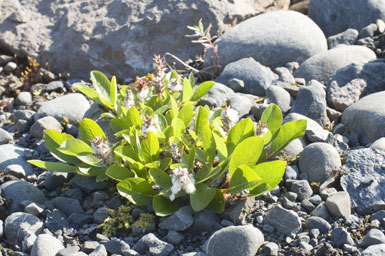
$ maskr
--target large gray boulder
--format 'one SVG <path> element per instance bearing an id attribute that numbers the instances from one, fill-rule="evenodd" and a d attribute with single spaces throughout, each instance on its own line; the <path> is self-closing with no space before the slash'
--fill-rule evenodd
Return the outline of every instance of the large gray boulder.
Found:
<path id="1" fill-rule="evenodd" d="M 376 21 L 376 19 L 385 19 L 385 2 L 380 0 L 310 0 L 308 12 L 310 18 L 314 20 L 322 29 L 326 36 L 330 36 L 344 31 L 349 28 L 353 28 L 358 30 Z"/>
<path id="2" fill-rule="evenodd" d="M 318 54 L 313 56 L 302 63 L 298 69 L 294 72 L 294 76 L 304 78 L 308 81 L 314 79 L 321 82 L 326 83 L 333 74 L 337 70 L 350 64 L 355 63 L 364 64 L 377 58 L 374 52 L 368 48 L 363 46 L 355 46 L 357 45 L 347 46 L 342 45 L 327 51 L 318 53 Z"/>
<path id="3" fill-rule="evenodd" d="M 383 174 L 385 171 L 385 154 L 383 153 L 377 152 L 369 148 L 363 148 L 361 149 L 352 150 L 347 157 L 346 163 L 342 168 L 345 174 L 341 176 L 340 182 L 343 189 L 349 193 L 353 209 L 354 209 L 363 214 L 372 213 L 385 208 L 385 178 Z"/>
<path id="4" fill-rule="evenodd" d="M 271 68 L 275 68 L 281 66 L 289 62 L 295 61 L 300 63 L 312 56 L 320 52 L 327 50 L 327 44 L 325 36 L 316 24 L 306 16 L 300 13 L 292 11 L 277 11 L 263 14 L 249 19 L 232 28 L 223 34 L 219 39 L 217 44 L 220 63 L 221 68 L 225 67 L 227 64 L 243 58 L 252 57 L 258 62 Z M 209 51 L 205 59 L 205 66 L 215 66 L 216 60 L 212 52 L 213 51 Z"/>
<path id="5" fill-rule="evenodd" d="M 361 144 L 365 145 L 371 143 L 380 138 L 385 136 L 385 109 L 384 107 L 385 91 L 380 92 L 369 95 L 362 98 L 357 102 L 352 105 L 345 110 L 342 115 L 342 121 L 353 135 L 358 136 L 358 140 Z"/>
<path id="6" fill-rule="evenodd" d="M 196 25 L 201 17 L 206 27 L 210 22 L 213 26 L 212 33 L 225 30 L 244 19 L 262 12 L 264 5 L 250 0 L 225 1 L 217 0 L 147 0 L 135 1 L 129 0 L 107 1 L 87 0 L 83 1 L 71 0 L 67 1 L 55 0 L 29 1 L 8 0 L 3 2 L 0 12 L 0 43 L 4 48 L 13 52 L 22 57 L 30 56 L 35 57 L 42 63 L 49 62 L 50 69 L 55 72 L 70 73 L 72 77 L 88 79 L 89 71 L 95 69 L 124 78 L 144 74 L 152 69 L 152 60 L 153 54 L 162 54 L 166 52 L 170 52 L 184 60 L 195 57 L 203 52 L 202 46 L 198 44 L 192 44 L 191 39 L 184 36 L 191 33 L 187 26 Z"/>

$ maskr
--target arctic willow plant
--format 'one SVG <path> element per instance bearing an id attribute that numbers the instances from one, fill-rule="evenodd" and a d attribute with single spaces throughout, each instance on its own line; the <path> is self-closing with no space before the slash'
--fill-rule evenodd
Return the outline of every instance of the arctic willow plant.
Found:
<path id="1" fill-rule="evenodd" d="M 134 84 L 118 87 L 114 76 L 110 81 L 101 73 L 97 71 L 90 72 L 93 89 L 84 84 L 77 84 L 76 88 L 102 106 L 107 111 L 101 115 L 109 119 L 111 128 L 115 131 L 116 143 L 111 144 L 101 128 L 92 119 L 83 119 L 79 128 L 79 138 L 53 130 L 45 130 L 45 139 L 46 147 L 59 162 L 29 161 L 34 165 L 52 171 L 77 173 L 81 175 L 94 176 L 99 180 L 110 178 L 117 181 L 117 191 L 135 205 L 152 205 L 157 215 L 166 216 L 176 211 L 182 201 L 178 198 L 188 196 L 193 210 L 200 211 L 207 207 L 217 213 L 223 212 L 225 205 L 225 199 L 232 195 L 245 194 L 255 196 L 272 189 L 279 183 L 284 173 L 286 162 L 271 159 L 293 139 L 303 136 L 306 128 L 306 120 L 298 120 L 282 124 L 282 115 L 280 110 L 274 103 L 265 110 L 258 124 L 247 118 L 239 121 L 238 113 L 227 106 L 222 109 L 210 110 L 209 106 L 197 106 L 198 100 L 207 93 L 215 83 L 210 81 L 195 86 L 192 74 L 189 78 L 181 77 L 174 70 L 166 74 L 162 61 L 157 56 L 155 73 L 142 78 L 137 78 Z"/>

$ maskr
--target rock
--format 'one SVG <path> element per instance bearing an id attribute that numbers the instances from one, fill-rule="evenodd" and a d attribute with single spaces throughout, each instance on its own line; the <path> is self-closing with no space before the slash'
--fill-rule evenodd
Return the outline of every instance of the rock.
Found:
<path id="1" fill-rule="evenodd" d="M 303 150 L 306 145 L 307 145 L 306 141 L 302 138 L 298 138 L 293 140 L 280 152 L 280 153 L 284 154 L 290 157 L 298 156 Z"/>
<path id="2" fill-rule="evenodd" d="M 206 253 L 211 256 L 230 256 L 234 255 L 255 256 L 259 248 L 264 242 L 264 238 L 262 232 L 258 229 L 249 224 L 244 226 L 232 226 L 224 228 L 215 232 L 207 241 L 204 248 Z"/>
<path id="3" fill-rule="evenodd" d="M 152 233 L 149 233 L 136 242 L 132 249 L 142 254 L 149 252 L 151 256 L 152 255 L 157 255 L 164 256 L 168 255 L 174 250 L 174 246 L 159 239 Z"/>
<path id="4" fill-rule="evenodd" d="M 335 47 L 340 44 L 350 45 L 354 45 L 357 41 L 359 33 L 356 29 L 351 29 L 352 28 L 345 30 L 345 31 L 335 35 L 328 37 L 327 40 L 329 49 L 331 49 Z"/>
<path id="5" fill-rule="evenodd" d="M 18 165 L 22 166 L 25 172 L 25 175 L 28 176 L 32 174 L 33 172 L 33 168 L 31 164 L 27 163 L 24 157 L 25 148 L 22 147 L 14 144 L 3 144 L 5 145 L 0 145 L 0 170 L 4 170 L 7 166 L 12 165 Z"/>
<path id="6" fill-rule="evenodd" d="M 169 230 L 165 238 L 167 241 L 175 245 L 178 244 L 179 244 L 183 241 L 184 237 L 184 235 L 178 232 L 173 230 Z"/>
<path id="7" fill-rule="evenodd" d="M 86 112 L 90 107 L 89 103 L 85 96 L 79 93 L 71 93 L 63 96 L 58 97 L 54 99 L 43 103 L 37 112 L 37 115 L 35 116 L 35 120 L 45 116 L 51 116 L 61 122 L 66 118 L 70 123 L 78 125 Z"/>
<path id="8" fill-rule="evenodd" d="M 313 216 L 319 217 L 326 220 L 330 219 L 330 216 L 327 208 L 325 202 L 323 202 L 319 204 L 314 210 L 310 212 L 310 215 Z"/>
<path id="9" fill-rule="evenodd" d="M 279 80 L 286 83 L 293 84 L 295 83 L 295 78 L 293 76 L 291 71 L 286 67 L 278 67 L 274 69 L 274 72 L 279 75 Z"/>
<path id="10" fill-rule="evenodd" d="M 264 219 L 264 224 L 266 224 L 270 225 L 274 227 L 276 232 L 278 232 L 281 234 L 285 235 L 289 235 L 295 233 L 299 231 L 301 227 L 301 222 L 296 212 L 295 212 L 291 210 L 287 210 L 278 205 L 273 208 L 269 210 Z"/>
<path id="11" fill-rule="evenodd" d="M 373 38 L 372 37 L 374 36 L 378 29 L 377 24 L 373 23 L 371 23 L 360 30 L 359 35 L 359 39 L 369 37 Z"/>
<path id="12" fill-rule="evenodd" d="M 130 246 L 124 241 L 120 239 L 115 238 L 110 240 L 101 242 L 101 243 L 109 253 L 114 254 L 124 254 L 130 250 Z"/>
<path id="13" fill-rule="evenodd" d="M 190 227 L 193 223 L 194 221 L 192 209 L 190 207 L 186 206 L 187 207 L 182 207 L 177 211 L 170 216 L 161 220 L 160 224 L 159 222 L 159 227 L 166 230 L 170 230 L 181 231 L 185 230 Z"/>
<path id="14" fill-rule="evenodd" d="M 385 19 L 385 5 L 375 0 L 366 0 L 368 1 L 354 0 L 331 1 L 329 0 L 310 0 L 308 12 L 310 18 L 316 22 L 327 36 L 334 35 L 344 31 L 349 28 L 353 28 L 359 30 L 371 23 L 376 21 L 376 19 Z"/>
<path id="15" fill-rule="evenodd" d="M 313 143 L 305 147 L 299 159 L 299 163 L 298 164 L 300 172 L 307 173 L 310 182 L 318 182 L 322 183 L 329 177 L 334 175 L 338 171 L 341 166 L 341 162 L 340 157 L 336 149 L 330 145 L 322 142 L 316 142 L 318 143 Z"/>
<path id="16" fill-rule="evenodd" d="M 191 234 L 196 234 L 198 235 L 202 233 L 206 232 L 210 234 L 214 232 L 218 228 L 219 224 L 219 218 L 212 211 L 205 209 L 205 210 L 194 213 L 193 218 L 194 216 L 194 222 L 192 226 L 187 231 Z"/>
<path id="17" fill-rule="evenodd" d="M 385 161 L 385 154 L 381 154 L 369 148 L 351 150 L 347 157 L 345 165 L 342 167 L 342 171 L 347 173 L 341 176 L 340 184 L 345 191 L 349 193 L 351 199 L 352 207 L 361 213 L 366 212 L 372 212 L 385 208 L 385 179 L 383 174 L 385 170 L 385 166 L 381 166 Z"/>
<path id="18" fill-rule="evenodd" d="M 385 154 L 385 137 L 381 137 L 383 138 L 378 139 L 370 145 L 370 148 L 374 150 L 383 154 Z"/>
<path id="19" fill-rule="evenodd" d="M 385 129 L 383 129 L 385 122 L 385 109 L 383 106 L 383 100 L 385 96 L 385 91 L 369 95 L 360 99 L 360 100 L 349 107 L 343 112 L 341 120 L 352 133 L 358 136 L 359 142 L 364 145 L 373 142 L 378 139 L 385 136 Z"/>
<path id="20" fill-rule="evenodd" d="M 268 243 L 264 245 L 263 250 L 264 255 L 271 256 L 277 256 L 278 254 L 279 248 L 278 244 L 277 244 L 273 242 L 268 242 Z"/>
<path id="21" fill-rule="evenodd" d="M 353 45 L 354 46 L 347 46 L 341 45 L 341 46 L 331 49 L 325 52 L 321 52 L 304 61 L 294 73 L 294 77 L 300 77 L 304 78 L 308 81 L 313 79 L 323 83 L 326 83 L 333 74 L 337 70 L 353 63 L 364 64 L 368 62 L 376 59 L 376 55 L 373 51 L 366 47 Z"/>
<path id="22" fill-rule="evenodd" d="M 266 89 L 266 95 L 270 103 L 274 103 L 275 104 L 280 108 L 283 113 L 285 113 L 289 111 L 291 106 L 291 97 L 289 93 L 284 89 L 278 86 L 271 86 Z"/>
<path id="23" fill-rule="evenodd" d="M 77 253 L 80 249 L 80 247 L 78 246 L 71 246 L 60 250 L 57 254 L 57 256 L 71 256 L 73 254 Z M 105 255 L 107 256 L 107 254 Z"/>
<path id="24" fill-rule="evenodd" d="M 1 128 L 0 129 L 0 145 L 4 144 L 8 144 L 8 143 L 13 141 L 13 137 L 10 133 L 5 130 Z"/>
<path id="25" fill-rule="evenodd" d="M 285 175 L 284 173 L 285 180 L 296 180 L 298 176 L 299 172 L 298 167 L 295 165 L 290 166 L 288 165 L 285 169 Z"/>
<path id="26" fill-rule="evenodd" d="M 369 230 L 369 231 L 364 237 L 363 241 L 361 242 L 360 246 L 364 248 L 374 245 L 379 244 L 385 244 L 385 237 L 384 233 L 381 230 L 373 228 Z"/>
<path id="27" fill-rule="evenodd" d="M 234 91 L 225 85 L 220 83 L 215 83 L 214 85 L 205 96 L 200 99 L 199 104 L 202 105 L 206 105 L 206 104 L 212 107 L 220 107 L 225 104 L 226 100 L 227 100 L 234 95 Z"/>
<path id="28" fill-rule="evenodd" d="M 45 207 L 44 206 L 40 206 L 35 203 L 31 202 L 33 203 L 29 203 L 24 209 L 25 212 L 35 216 L 40 216 L 43 212 Z"/>
<path id="29" fill-rule="evenodd" d="M 106 250 L 104 245 L 100 244 L 88 255 L 91 256 L 107 256 L 108 254 Z"/>
<path id="30" fill-rule="evenodd" d="M 364 256 L 374 256 L 381 255 L 385 254 L 385 244 L 376 244 L 378 245 L 374 245 L 370 246 L 363 251 L 361 255 Z"/>
<path id="31" fill-rule="evenodd" d="M 56 189 L 58 187 L 62 187 L 63 183 L 67 181 L 68 173 L 56 172 L 44 171 L 40 176 L 39 174 L 39 178 L 41 178 L 45 181 L 43 181 L 43 186 L 48 190 L 52 191 Z"/>
<path id="32" fill-rule="evenodd" d="M 272 83 L 274 80 L 278 79 L 278 76 L 272 72 L 269 68 L 262 65 L 258 62 L 251 58 L 245 58 L 232 62 L 226 65 L 220 75 L 215 81 L 219 83 L 226 84 L 232 79 L 236 78 L 241 80 L 244 82 L 244 86 L 239 92 L 251 94 L 258 96 L 265 96 L 266 92 L 265 91 Z"/>
<path id="33" fill-rule="evenodd" d="M 53 81 L 47 84 L 37 83 L 31 86 L 30 90 L 33 94 L 38 95 L 40 95 L 46 93 L 50 93 L 54 91 L 59 92 L 65 92 L 66 90 L 63 81 L 59 80 L 57 81 Z"/>
<path id="34" fill-rule="evenodd" d="M 78 175 L 71 180 L 73 186 L 80 188 L 83 191 L 87 193 L 90 193 L 98 190 L 102 190 L 105 189 L 106 185 L 104 182 L 100 181 L 96 181 L 96 178 L 94 177 L 90 177 Z"/>
<path id="35" fill-rule="evenodd" d="M 0 187 L 1 193 L 4 198 L 12 200 L 11 209 L 10 207 L 11 212 L 21 211 L 22 209 L 20 205 L 19 205 L 22 201 L 27 200 L 40 204 L 43 204 L 47 200 L 44 195 L 43 192 L 36 187 L 29 183 L 23 180 L 13 180 L 3 183 Z"/>
<path id="36" fill-rule="evenodd" d="M 221 216 L 223 219 L 227 219 L 234 223 L 234 224 L 239 225 L 243 224 L 247 214 L 248 214 L 250 209 L 255 205 L 255 198 L 253 197 L 248 197 L 248 198 L 240 200 L 238 200 L 234 203 L 235 204 L 225 208 L 225 210 L 222 214 Z"/>
<path id="37" fill-rule="evenodd" d="M 4 67 L 4 71 L 10 73 L 16 70 L 17 66 L 17 64 L 13 62 L 8 62 Z"/>
<path id="38" fill-rule="evenodd" d="M 309 184 L 307 180 L 294 180 L 291 185 L 290 190 L 298 195 L 298 200 L 301 201 L 305 199 L 310 198 L 313 193 L 312 189 Z"/>
<path id="39" fill-rule="evenodd" d="M 55 232 L 64 228 L 69 228 L 69 224 L 67 220 L 67 218 L 63 213 L 56 209 L 53 209 L 52 212 L 50 212 L 48 213 L 46 218 L 45 225 L 51 232 Z"/>
<path id="40" fill-rule="evenodd" d="M 61 125 L 54 117 L 50 116 L 47 116 L 40 119 L 39 119 L 31 126 L 30 131 L 31 135 L 37 139 L 43 139 L 44 131 L 44 130 L 48 129 L 52 129 L 60 132 L 62 131 L 62 127 Z"/>
<path id="41" fill-rule="evenodd" d="M 56 73 L 70 73 L 72 77 L 88 79 L 88 75 L 91 70 L 112 71 L 120 78 L 134 77 L 152 71 L 153 53 L 162 54 L 170 52 L 184 60 L 192 59 L 201 54 L 202 45 L 191 43 L 191 39 L 184 36 L 192 33 L 186 26 L 195 26 L 201 17 L 207 27 L 208 23 L 213 25 L 212 33 L 225 30 L 238 22 L 262 12 L 263 5 L 243 0 L 232 2 L 224 2 L 217 0 L 184 0 L 171 5 L 167 2 L 154 2 L 150 0 L 132 2 L 127 0 L 115 2 L 73 2 L 69 5 L 63 2 L 57 1 L 42 6 L 35 2 L 30 2 L 21 4 L 17 1 L 5 2 L 0 13 L 0 42 L 4 48 L 15 53 L 21 57 L 38 57 L 38 62 L 43 63 L 48 62 L 51 70 Z M 11 21 L 10 15 L 16 13 L 24 23 Z"/>
<path id="42" fill-rule="evenodd" d="M 350 235 L 350 234 L 345 228 L 341 227 L 337 227 L 332 230 L 331 236 L 331 240 L 334 244 L 335 246 L 340 248 L 345 244 L 354 245 L 354 242 Z"/>
<path id="43" fill-rule="evenodd" d="M 358 101 L 362 93 L 365 89 L 367 85 L 366 81 L 362 79 L 354 79 L 343 86 L 338 86 L 337 82 L 333 81 L 329 84 L 327 92 L 328 92 L 328 101 L 333 108 L 337 110 L 342 112 L 348 107 Z"/>
<path id="44" fill-rule="evenodd" d="M 320 233 L 325 234 L 327 234 L 331 229 L 331 225 L 324 219 L 316 216 L 312 216 L 308 218 L 305 223 L 305 228 L 310 230 L 314 229 L 318 229 Z"/>
<path id="45" fill-rule="evenodd" d="M 54 205 L 55 203 L 55 207 L 68 216 L 69 216 L 74 213 L 84 213 L 84 211 L 81 206 L 78 200 L 70 198 L 62 197 L 56 197 L 53 200 Z"/>
<path id="46" fill-rule="evenodd" d="M 229 99 L 229 104 L 231 108 L 236 110 L 239 114 L 240 117 L 244 116 L 249 114 L 251 109 L 252 103 L 248 98 L 239 94 L 236 94 Z"/>
<path id="47" fill-rule="evenodd" d="M 31 104 L 32 102 L 32 94 L 30 92 L 24 91 L 19 93 L 15 100 L 15 104 L 21 106 L 27 106 Z"/>
<path id="48" fill-rule="evenodd" d="M 50 235 L 44 234 L 40 234 L 37 238 L 32 248 L 31 255 L 32 256 L 56 256 L 57 253 L 64 248 L 64 247 L 61 241 Z"/>
<path id="49" fill-rule="evenodd" d="M 22 242 L 26 239 L 31 235 L 36 236 L 43 230 L 43 222 L 37 217 L 27 213 L 15 212 L 10 215 L 5 219 L 4 224 L 4 233 L 8 240 L 12 241 L 21 246 Z"/>
<path id="50" fill-rule="evenodd" d="M 349 193 L 342 191 L 329 195 L 326 201 L 326 205 L 331 215 L 335 217 L 343 217 L 347 216 L 351 214 L 351 205 Z"/>
<path id="51" fill-rule="evenodd" d="M 322 84 L 314 80 L 311 80 L 308 86 L 303 86 L 299 89 L 297 97 L 293 104 L 291 109 L 291 113 L 296 113 L 301 114 L 310 118 L 322 125 L 329 123 L 326 112 L 326 94 Z"/>
<path id="52" fill-rule="evenodd" d="M 239 92 L 244 88 L 244 84 L 243 80 L 237 79 L 238 78 L 233 78 L 228 81 L 226 85 L 230 88 L 235 92 Z"/>
<path id="53" fill-rule="evenodd" d="M 262 14 L 249 19 L 228 30 L 221 36 L 217 42 L 220 66 L 223 67 L 230 63 L 243 58 L 251 57 L 263 65 L 273 68 L 284 66 L 286 63 L 295 61 L 300 63 L 317 53 L 327 50 L 327 45 L 325 37 L 321 31 L 309 18 L 302 14 L 291 11 L 279 11 Z M 210 49 L 205 58 L 205 63 L 206 67 L 214 64 L 216 60 Z"/>
<path id="54" fill-rule="evenodd" d="M 4 231 L 3 226 L 3 222 L 4 221 L 0 220 L 0 239 L 3 239 Z"/>

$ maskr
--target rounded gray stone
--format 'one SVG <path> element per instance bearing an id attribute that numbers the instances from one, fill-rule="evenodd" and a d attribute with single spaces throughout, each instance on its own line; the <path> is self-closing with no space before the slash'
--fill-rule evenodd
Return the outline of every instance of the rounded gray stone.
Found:
<path id="1" fill-rule="evenodd" d="M 329 177 L 333 175 L 338 171 L 341 166 L 341 162 L 340 157 L 337 151 L 334 147 L 329 144 L 321 142 L 317 142 L 309 145 L 305 147 L 299 159 L 299 163 L 298 164 L 300 172 L 305 173 L 308 175 L 309 182 L 318 182 L 322 183 Z"/>
<path id="2" fill-rule="evenodd" d="M 384 105 L 385 91 L 375 93 L 362 98 L 357 102 L 350 106 L 344 111 L 342 115 L 341 120 L 351 132 L 357 135 L 360 143 L 364 145 L 371 143 L 380 138 L 385 136 L 385 110 Z"/>
<path id="3" fill-rule="evenodd" d="M 298 69 L 294 73 L 294 77 L 300 77 L 304 78 L 308 81 L 313 79 L 321 82 L 326 83 L 333 74 L 336 71 L 340 68 L 344 67 L 353 63 L 364 64 L 377 58 L 374 52 L 368 48 L 363 46 L 345 46 L 341 45 L 341 46 L 331 49 L 325 52 L 320 52 L 319 54 L 315 55 L 308 59 L 300 65 Z"/>
<path id="4" fill-rule="evenodd" d="M 165 242 L 157 238 L 153 233 L 149 233 L 144 236 L 139 240 L 136 243 L 132 248 L 134 250 L 144 255 L 147 251 L 148 252 L 152 255 L 166 256 L 170 254 L 174 249 L 174 245 Z"/>
<path id="5" fill-rule="evenodd" d="M 236 94 L 229 99 L 229 103 L 230 107 L 238 112 L 240 117 L 244 116 L 249 114 L 251 109 L 252 103 L 250 99 L 246 97 L 239 94 Z"/>
<path id="6" fill-rule="evenodd" d="M 4 67 L 4 71 L 8 72 L 12 72 L 16 70 L 17 66 L 18 65 L 14 62 L 8 62 Z"/>
<path id="7" fill-rule="evenodd" d="M 290 190 L 298 195 L 298 200 L 301 201 L 303 200 L 311 197 L 313 193 L 313 191 L 308 181 L 306 180 L 294 180 L 291 185 L 290 188 Z"/>
<path id="8" fill-rule="evenodd" d="M 64 247 L 61 241 L 54 237 L 50 235 L 46 234 L 39 234 L 32 247 L 31 256 L 56 256 L 58 252 L 64 248 Z"/>
<path id="9" fill-rule="evenodd" d="M 347 29 L 345 31 L 335 35 L 328 37 L 328 39 L 327 40 L 329 49 L 333 48 L 340 44 L 350 45 L 354 45 L 357 41 L 359 33 L 356 29 Z"/>
<path id="10" fill-rule="evenodd" d="M 20 92 L 16 98 L 15 101 L 16 104 L 19 105 L 26 106 L 32 103 L 32 94 L 30 92 L 24 91 L 25 92 Z"/>
<path id="11" fill-rule="evenodd" d="M 361 256 L 372 256 L 385 255 L 385 244 L 376 244 L 378 245 L 374 245 L 370 246 L 363 251 L 362 252 Z"/>
<path id="12" fill-rule="evenodd" d="M 384 154 L 385 154 L 385 137 L 381 137 L 383 138 L 380 138 L 373 142 L 370 146 L 371 149 L 375 150 Z"/>
<path id="13" fill-rule="evenodd" d="M 337 247 L 341 248 L 344 244 L 353 245 L 354 245 L 354 242 L 350 235 L 350 234 L 345 228 L 341 227 L 337 227 L 332 230 L 331 236 L 331 240 L 334 244 Z"/>
<path id="14" fill-rule="evenodd" d="M 46 116 L 37 120 L 31 127 L 30 130 L 31 135 L 37 139 L 42 139 L 44 134 L 44 130 L 48 129 L 52 129 L 60 132 L 62 131 L 62 127 L 59 121 L 57 121 L 54 117 L 50 116 Z"/>
<path id="15" fill-rule="evenodd" d="M 270 102 L 275 104 L 280 108 L 283 113 L 285 113 L 289 111 L 291 106 L 291 97 L 289 93 L 284 89 L 278 86 L 271 86 L 266 89 L 266 95 Z"/>
<path id="16" fill-rule="evenodd" d="M 370 231 L 366 234 L 365 234 L 364 238 L 360 245 L 361 247 L 365 248 L 373 245 L 380 244 L 385 244 L 385 236 L 383 232 L 382 231 L 378 229 L 373 228 L 369 230 Z"/>
<path id="17" fill-rule="evenodd" d="M 29 200 L 34 202 L 38 204 L 43 204 L 47 200 L 44 195 L 43 192 L 36 187 L 29 183 L 23 180 L 13 180 L 3 183 L 0 187 L 2 193 L 2 197 L 13 200 L 10 208 L 11 212 L 21 211 L 22 209 L 20 203 L 25 200 Z"/>
<path id="18" fill-rule="evenodd" d="M 8 166 L 13 164 L 20 165 L 24 168 L 25 173 L 27 176 L 32 174 L 33 172 L 33 167 L 31 164 L 27 163 L 25 158 L 24 157 L 25 148 L 22 147 L 15 144 L 3 144 L 5 145 L 0 145 L 0 170 L 4 169 Z"/>
<path id="19" fill-rule="evenodd" d="M 217 43 L 221 68 L 230 63 L 243 58 L 251 57 L 263 65 L 273 68 L 284 66 L 286 63 L 295 61 L 300 63 L 312 56 L 327 49 L 326 39 L 319 27 L 310 19 L 306 16 L 300 13 L 292 11 L 278 11 L 265 13 L 249 19 L 226 31 L 219 39 Z M 210 66 L 214 64 L 213 52 L 209 51 L 205 59 L 205 65 Z"/>
<path id="20" fill-rule="evenodd" d="M 384 1 L 372 0 L 310 0 L 309 4 L 308 13 L 309 17 L 316 22 L 323 31 L 327 37 L 344 31 L 349 28 L 353 28 L 358 30 L 376 21 L 376 19 L 380 19 L 385 20 L 385 5 Z"/>
<path id="21" fill-rule="evenodd" d="M 284 235 L 290 235 L 299 231 L 301 227 L 301 222 L 299 217 L 297 213 L 291 210 L 288 210 L 283 208 L 279 205 L 278 205 L 273 208 L 269 210 L 264 219 L 264 224 L 266 224 L 270 225 L 274 227 L 276 231 Z"/>
<path id="22" fill-rule="evenodd" d="M 8 143 L 13 141 L 13 137 L 10 133 L 5 130 L 1 128 L 0 129 L 0 145 L 4 144 L 8 144 Z"/>
<path id="23" fill-rule="evenodd" d="M 181 231 L 185 230 L 191 226 L 193 224 L 194 220 L 193 215 L 192 217 L 193 212 L 191 208 L 187 206 L 186 207 L 182 207 L 177 211 L 170 216 L 166 218 L 165 218 L 159 223 L 159 227 L 163 229 L 170 230 Z"/>
<path id="24" fill-rule="evenodd" d="M 331 229 L 331 225 L 324 219 L 320 217 L 314 216 L 310 216 L 305 222 L 305 228 L 310 230 L 313 229 L 317 229 L 323 234 L 327 234 Z"/>
<path id="25" fill-rule="evenodd" d="M 65 95 L 43 103 L 37 112 L 37 115 L 35 115 L 35 120 L 42 117 L 47 116 L 51 116 L 61 122 L 66 118 L 72 124 L 79 124 L 87 110 L 91 107 L 88 101 L 85 96 L 79 93 L 71 93 Z"/>
<path id="26" fill-rule="evenodd" d="M 262 65 L 258 62 L 251 58 L 245 58 L 232 62 L 226 65 L 220 75 L 215 81 L 224 84 L 228 84 L 229 81 L 235 78 L 244 81 L 244 86 L 239 92 L 256 95 L 257 96 L 265 96 L 266 92 L 265 91 L 272 83 L 273 81 L 278 79 L 278 76 L 272 72 L 269 68 Z"/>
<path id="27" fill-rule="evenodd" d="M 235 255 L 254 256 L 258 250 L 260 246 L 264 243 L 264 237 L 261 231 L 251 225 L 247 225 L 243 226 L 233 226 L 227 227 L 217 231 L 210 237 L 206 243 L 205 248 L 206 253 L 212 256 L 231 256 Z"/>
<path id="28" fill-rule="evenodd" d="M 43 229 L 43 222 L 37 217 L 27 213 L 19 212 L 15 212 L 10 215 L 5 219 L 4 226 L 4 233 L 8 240 L 12 241 L 21 246 L 22 242 L 26 239 L 31 235 L 37 236 Z"/>

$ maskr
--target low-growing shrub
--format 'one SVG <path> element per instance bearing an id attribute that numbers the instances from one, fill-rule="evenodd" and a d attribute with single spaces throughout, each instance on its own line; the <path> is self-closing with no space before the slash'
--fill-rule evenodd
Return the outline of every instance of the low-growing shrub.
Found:
<path id="1" fill-rule="evenodd" d="M 285 171 L 286 161 L 272 160 L 291 140 L 303 136 L 306 128 L 306 120 L 298 120 L 282 124 L 282 113 L 276 105 L 272 104 L 266 109 L 258 123 L 254 123 L 249 117 L 239 121 L 238 112 L 228 106 L 217 109 L 211 109 L 207 106 L 198 106 L 198 102 L 213 86 L 215 82 L 209 81 L 196 86 L 194 76 L 182 77 L 174 71 L 166 73 L 161 57 L 155 57 L 155 73 L 136 80 L 134 84 L 118 86 L 115 77 L 110 80 L 99 71 L 91 71 L 92 88 L 82 83 L 76 85 L 77 89 L 102 106 L 105 110 L 101 117 L 110 120 L 110 126 L 115 131 L 116 143 L 110 144 L 105 134 L 96 122 L 90 119 L 83 119 L 79 128 L 79 138 L 53 130 L 46 130 L 44 135 L 46 147 L 59 162 L 48 162 L 37 160 L 28 161 L 36 166 L 52 171 L 77 173 L 81 175 L 96 176 L 97 181 L 109 178 L 116 180 L 117 191 L 132 203 L 139 205 L 153 205 L 156 215 L 163 216 L 171 214 L 179 208 L 179 204 L 186 202 L 181 197 L 188 197 L 192 208 L 197 212 L 207 207 L 216 213 L 223 212 L 225 205 L 225 199 L 233 195 L 256 196 L 274 188 L 280 181 Z"/>

